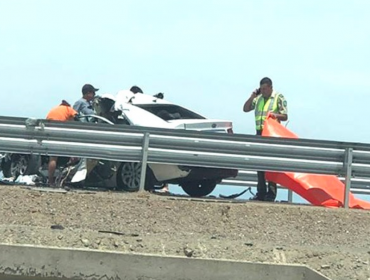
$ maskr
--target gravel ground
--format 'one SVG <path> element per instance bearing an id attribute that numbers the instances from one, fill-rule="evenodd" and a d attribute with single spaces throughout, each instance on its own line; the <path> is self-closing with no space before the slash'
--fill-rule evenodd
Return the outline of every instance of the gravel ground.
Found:
<path id="1" fill-rule="evenodd" d="M 42 189 L 13 186 L 0 186 L 0 242 L 11 244 L 30 244 L 48 246 L 104 249 L 135 253 L 150 253 L 162 255 L 188 256 L 194 258 L 216 258 L 264 262 L 305 264 L 332 279 L 345 280 L 353 279 L 370 280 L 370 211 L 361 210 L 331 209 L 301 205 L 291 205 L 276 203 L 250 202 L 215 202 L 211 200 L 188 200 L 146 193 L 90 192 L 77 191 L 59 192 L 52 192 Z"/>

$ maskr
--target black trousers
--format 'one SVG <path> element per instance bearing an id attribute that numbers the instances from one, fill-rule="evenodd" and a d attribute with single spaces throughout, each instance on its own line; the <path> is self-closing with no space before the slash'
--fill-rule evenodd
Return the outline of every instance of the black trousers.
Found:
<path id="1" fill-rule="evenodd" d="M 265 173 L 265 171 L 257 171 L 257 177 L 258 181 L 257 186 L 257 193 L 256 195 L 259 200 L 275 200 L 276 198 L 277 192 L 277 188 L 276 183 L 272 182 L 268 182 L 268 184 L 266 184 Z M 257 135 L 262 135 L 262 130 L 257 130 Z"/>

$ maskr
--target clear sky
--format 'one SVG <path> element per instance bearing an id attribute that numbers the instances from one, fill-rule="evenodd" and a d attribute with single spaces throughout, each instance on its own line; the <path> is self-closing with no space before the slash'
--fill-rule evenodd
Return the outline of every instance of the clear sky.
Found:
<path id="1" fill-rule="evenodd" d="M 227 119 L 233 121 L 235 133 L 255 134 L 253 113 L 246 114 L 242 110 L 243 104 L 265 75 L 274 81 L 274 88 L 284 94 L 288 102 L 290 122 L 287 127 L 303 138 L 338 140 L 370 143 L 370 130 L 367 126 L 367 106 L 370 102 L 370 92 L 368 84 L 370 77 L 370 0 L 319 1 L 275 0 L 176 1 L 172 0 L 104 0 L 99 1 L 89 0 L 0 0 L 0 68 L 1 90 L 0 115 L 45 117 L 49 109 L 65 99 L 72 103 L 81 97 L 81 86 L 88 82 L 101 89 L 98 93 L 115 93 L 136 84 L 149 94 L 164 92 L 165 98 L 211 118 Z"/>

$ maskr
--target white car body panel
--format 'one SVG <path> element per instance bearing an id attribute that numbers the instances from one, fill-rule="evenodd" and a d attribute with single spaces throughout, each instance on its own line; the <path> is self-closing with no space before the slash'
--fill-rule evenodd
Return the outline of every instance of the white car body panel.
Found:
<path id="1" fill-rule="evenodd" d="M 163 181 L 178 178 L 182 178 L 187 176 L 190 172 L 188 171 L 180 170 L 177 165 L 163 164 L 156 164 L 152 163 L 154 164 L 149 164 L 149 166 L 152 170 L 154 175 L 158 181 Z"/>
<path id="2" fill-rule="evenodd" d="M 174 126 L 169 123 L 149 112 L 133 105 L 129 104 L 125 104 L 125 105 L 119 107 L 123 114 L 128 120 L 131 125 L 144 126 L 150 127 L 169 128 L 174 128 L 172 127 Z"/>

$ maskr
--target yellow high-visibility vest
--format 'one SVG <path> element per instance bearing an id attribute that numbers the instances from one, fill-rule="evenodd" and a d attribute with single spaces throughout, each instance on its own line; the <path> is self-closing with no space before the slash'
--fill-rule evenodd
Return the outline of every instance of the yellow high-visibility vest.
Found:
<path id="1" fill-rule="evenodd" d="M 263 128 L 264 121 L 266 120 L 267 114 L 268 112 L 279 113 L 278 106 L 278 99 L 279 93 L 273 92 L 270 97 L 266 102 L 262 95 L 258 96 L 256 101 L 255 112 L 256 130 L 262 130 Z"/>

